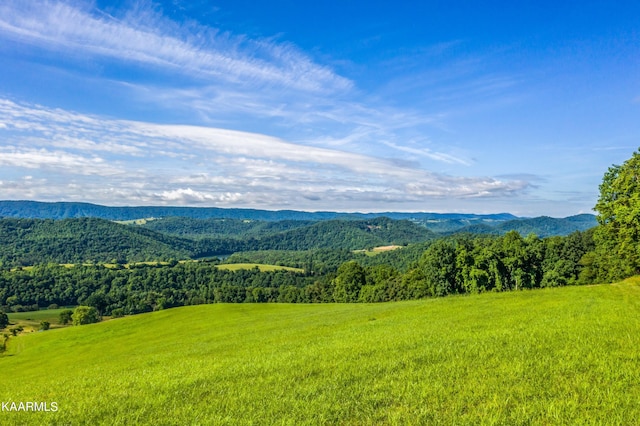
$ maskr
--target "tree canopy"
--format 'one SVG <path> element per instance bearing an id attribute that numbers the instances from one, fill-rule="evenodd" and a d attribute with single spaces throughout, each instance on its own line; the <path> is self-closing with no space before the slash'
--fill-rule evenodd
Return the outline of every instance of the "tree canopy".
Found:
<path id="1" fill-rule="evenodd" d="M 640 273 L 640 150 L 633 153 L 632 157 L 620 165 L 614 165 L 608 169 L 599 188 L 601 192 L 595 209 L 598 213 L 597 218 L 599 225 L 594 236 L 597 244 L 598 259 L 601 263 L 602 278 L 608 280 L 614 280 Z"/>

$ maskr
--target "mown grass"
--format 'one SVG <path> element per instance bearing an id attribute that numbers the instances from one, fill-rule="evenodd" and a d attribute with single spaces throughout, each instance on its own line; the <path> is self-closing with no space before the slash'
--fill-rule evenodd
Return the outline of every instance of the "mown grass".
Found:
<path id="1" fill-rule="evenodd" d="M 0 412 L 0 424 L 152 424 L 156 425 L 213 424 L 358 424 L 497 424 L 501 425 L 556 424 L 636 424 L 640 416 L 640 288 L 636 280 L 620 284 L 505 293 L 368 305 L 334 304 L 320 305 L 242 304 L 199 305 L 113 320 L 105 323 L 30 334 L 10 340 L 8 356 L 0 357 L 0 368 L 5 372 L 0 390 L 0 401 L 57 401 L 59 409 L 56 413 Z"/>
<path id="2" fill-rule="evenodd" d="M 215 266 L 220 269 L 233 271 L 240 270 L 248 270 L 252 269 L 257 268 L 262 272 L 276 271 L 281 270 L 297 272 L 304 272 L 304 269 L 284 266 L 263 264 L 251 263 L 239 263 L 235 264 L 223 264 Z"/>

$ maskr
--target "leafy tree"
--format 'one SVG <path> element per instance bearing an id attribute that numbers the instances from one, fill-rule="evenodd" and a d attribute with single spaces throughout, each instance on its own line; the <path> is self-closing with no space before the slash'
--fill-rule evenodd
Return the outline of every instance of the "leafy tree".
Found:
<path id="1" fill-rule="evenodd" d="M 64 310 L 59 313 L 59 323 L 65 325 L 71 322 L 72 320 L 73 311 L 69 309 L 65 310 Z"/>
<path id="2" fill-rule="evenodd" d="M 40 324 L 39 330 L 46 331 L 44 330 L 49 330 L 50 326 L 50 323 L 47 321 L 41 321 Z"/>
<path id="3" fill-rule="evenodd" d="M 83 305 L 90 306 L 96 308 L 100 316 L 104 311 L 104 310 L 108 305 L 105 295 L 101 293 L 93 293 L 83 301 Z"/>
<path id="4" fill-rule="evenodd" d="M 613 280 L 623 278 L 640 272 L 640 150 L 633 153 L 632 157 L 620 165 L 614 165 L 608 169 L 599 188 L 600 195 L 595 207 L 598 213 L 597 218 L 599 225 L 594 236 L 597 246 L 598 255 L 605 259 L 606 272 L 602 272 L 603 278 Z"/>
<path id="5" fill-rule="evenodd" d="M 0 311 L 0 329 L 6 328 L 9 323 L 9 319 L 6 313 L 2 311 Z"/>
<path id="6" fill-rule="evenodd" d="M 452 241 L 444 240 L 438 240 L 428 248 L 423 255 L 420 261 L 420 266 L 426 282 L 428 294 L 420 295 L 421 296 L 444 296 L 459 291 L 456 280 L 456 250 Z"/>
<path id="7" fill-rule="evenodd" d="M 366 284 L 366 276 L 365 271 L 356 261 L 349 261 L 340 266 L 338 273 L 334 281 L 334 300 L 337 302 L 354 302 L 358 301 L 359 293 L 362 286 Z"/>
<path id="8" fill-rule="evenodd" d="M 100 321 L 100 316 L 98 311 L 95 307 L 87 306 L 79 306 L 75 308 L 72 317 L 73 325 L 81 325 L 95 323 Z"/>

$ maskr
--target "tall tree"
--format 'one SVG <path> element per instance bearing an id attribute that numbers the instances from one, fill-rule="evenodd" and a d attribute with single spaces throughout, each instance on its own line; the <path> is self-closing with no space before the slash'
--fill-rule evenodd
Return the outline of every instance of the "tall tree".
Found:
<path id="1" fill-rule="evenodd" d="M 604 261 L 602 267 L 606 270 L 602 273 L 603 279 L 620 279 L 640 272 L 640 150 L 633 153 L 632 157 L 620 165 L 614 165 L 608 169 L 599 188 L 601 192 L 595 209 L 598 213 L 597 218 L 599 225 L 594 236 L 597 246 L 597 252 Z"/>
<path id="2" fill-rule="evenodd" d="M 424 275 L 430 296 L 444 296 L 453 293 L 458 293 L 460 290 L 456 280 L 456 250 L 454 242 L 449 240 L 441 239 L 433 243 L 425 252 L 420 261 L 420 266 Z"/>
<path id="3" fill-rule="evenodd" d="M 358 301 L 360 289 L 366 284 L 366 276 L 365 271 L 356 261 L 350 261 L 341 265 L 338 270 L 336 278 L 334 280 L 334 300 L 337 302 L 354 302 Z"/>

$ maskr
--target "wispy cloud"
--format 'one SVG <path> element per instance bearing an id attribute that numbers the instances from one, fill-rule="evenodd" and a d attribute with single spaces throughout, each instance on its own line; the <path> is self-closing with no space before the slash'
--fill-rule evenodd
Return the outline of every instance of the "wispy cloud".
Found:
<path id="1" fill-rule="evenodd" d="M 136 66 L 181 77 L 180 84 L 171 83 L 174 79 L 143 78 L 147 73 L 131 72 L 129 77 L 87 76 L 78 78 L 90 78 L 92 87 L 104 85 L 121 88 L 134 101 L 170 112 L 182 111 L 183 115 L 199 118 L 193 121 L 217 127 L 242 128 L 250 121 L 264 133 L 275 134 L 287 139 L 305 140 L 309 145 L 376 152 L 381 156 L 396 157 L 400 155 L 409 160 L 420 158 L 438 162 L 464 164 L 445 152 L 405 149 L 396 143 L 384 143 L 406 139 L 418 128 L 437 125 L 444 115 L 440 113 L 427 114 L 387 106 L 376 97 L 367 95 L 355 87 L 354 83 L 329 67 L 317 63 L 290 43 L 269 39 L 251 38 L 241 34 L 232 34 L 194 24 L 180 24 L 169 20 L 150 8 L 141 7 L 118 16 L 109 15 L 82 1 L 28 1 L 0 3 L 0 38 L 55 52 L 63 52 L 62 58 L 76 58 L 84 65 L 87 57 L 127 67 Z M 88 142 L 70 137 L 56 141 L 59 147 L 69 143 L 83 144 Z M 118 142 L 114 140 L 111 145 L 103 144 L 101 150 L 118 149 Z"/>
<path id="2" fill-rule="evenodd" d="M 132 13 L 119 18 L 102 13 L 81 3 L 74 4 L 55 1 L 24 1 L 0 4 L 0 32 L 20 42 L 82 54 L 133 62 L 166 70 L 239 84 L 253 83 L 288 87 L 309 91 L 328 91 L 347 90 L 353 85 L 350 81 L 334 73 L 331 69 L 317 64 L 290 44 L 251 39 L 193 25 L 181 26 L 149 11 L 142 13 Z"/>
<path id="3" fill-rule="evenodd" d="M 462 158 L 457 157 L 447 153 L 435 152 L 427 148 L 417 148 L 409 146 L 403 146 L 390 142 L 385 142 L 385 144 L 395 149 L 422 157 L 426 157 L 434 160 L 444 162 L 450 164 L 454 164 L 469 165 L 472 163 L 470 161 Z"/>
<path id="4" fill-rule="evenodd" d="M 53 151 L 45 149 L 28 149 L 9 146 L 0 148 L 0 165 L 4 167 L 13 167 L 27 169 L 44 169 L 49 171 L 83 175 L 93 175 L 108 176 L 117 174 L 123 170 L 109 164 L 102 158 L 95 156 L 90 157 L 75 155 L 71 153 L 62 151 Z"/>
<path id="5" fill-rule="evenodd" d="M 273 207 L 296 206 L 300 208 L 329 209 L 348 200 L 374 206 L 375 202 L 417 203 L 436 198 L 504 197 L 526 192 L 530 185 L 524 180 L 504 180 L 488 177 L 455 177 L 430 172 L 411 163 L 393 161 L 366 154 L 300 144 L 266 135 L 200 126 L 166 125 L 135 121 L 115 120 L 0 99 L 0 116 L 5 117 L 0 132 L 4 144 L 0 154 L 0 163 L 5 171 L 11 170 L 13 176 L 31 176 L 47 180 L 40 186 L 28 181 L 30 191 L 39 199 L 66 193 L 64 199 L 88 199 L 109 203 L 202 204 Z M 15 178 L 3 180 L 0 198 L 12 195 L 8 188 L 27 184 Z M 117 149 L 125 144 L 129 149 Z"/>

